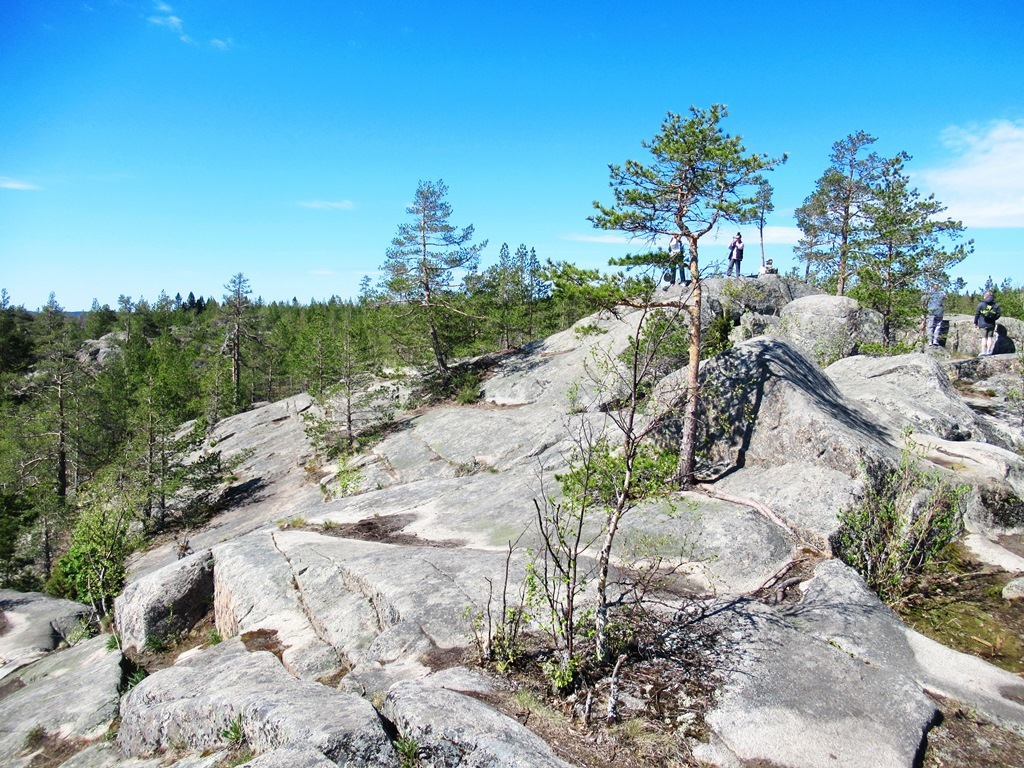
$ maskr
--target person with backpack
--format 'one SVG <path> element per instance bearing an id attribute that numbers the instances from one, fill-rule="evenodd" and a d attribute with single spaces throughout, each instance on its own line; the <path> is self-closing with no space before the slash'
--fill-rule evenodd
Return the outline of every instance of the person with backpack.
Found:
<path id="1" fill-rule="evenodd" d="M 989 289 L 984 295 L 976 310 L 974 321 L 975 326 L 982 332 L 982 349 L 979 356 L 991 356 L 994 352 L 994 348 L 997 340 L 996 329 L 996 324 L 1001 315 L 1001 309 L 994 299 L 994 293 Z"/>

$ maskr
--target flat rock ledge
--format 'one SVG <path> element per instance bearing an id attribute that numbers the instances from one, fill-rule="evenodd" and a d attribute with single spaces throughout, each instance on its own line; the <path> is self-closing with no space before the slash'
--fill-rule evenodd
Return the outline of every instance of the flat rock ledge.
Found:
<path id="1" fill-rule="evenodd" d="M 127 757 L 149 757 L 164 749 L 174 752 L 196 752 L 227 747 L 225 732 L 239 727 L 248 746 L 259 755 L 281 748 L 314 749 L 333 762 L 349 766 L 381 766 L 398 768 L 398 758 L 376 711 L 369 702 L 353 694 L 291 677 L 274 655 L 266 651 L 248 652 L 240 640 L 232 640 L 145 678 L 122 699 L 118 744 Z"/>

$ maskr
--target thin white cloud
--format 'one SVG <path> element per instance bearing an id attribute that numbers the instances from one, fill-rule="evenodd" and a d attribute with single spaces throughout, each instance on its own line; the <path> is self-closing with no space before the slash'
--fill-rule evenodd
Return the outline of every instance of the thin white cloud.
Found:
<path id="1" fill-rule="evenodd" d="M 182 19 L 174 14 L 173 8 L 166 3 L 157 0 L 154 4 L 155 15 L 148 16 L 147 21 L 152 25 L 166 28 L 177 34 L 181 41 L 187 43 L 192 43 L 191 37 L 184 33 L 184 29 Z"/>
<path id="2" fill-rule="evenodd" d="M 335 271 L 327 269 L 309 270 L 308 274 L 312 276 L 325 277 L 330 277 L 338 275 Z"/>
<path id="3" fill-rule="evenodd" d="M 315 200 L 313 201 L 299 201 L 297 204 L 302 207 L 314 209 L 343 210 L 349 210 L 355 207 L 352 200 L 332 201 L 323 201 Z"/>
<path id="4" fill-rule="evenodd" d="M 572 233 L 560 236 L 564 240 L 589 243 L 612 244 L 620 245 L 631 243 L 630 239 L 623 235 L 611 234 L 596 234 L 592 235 L 588 234 Z"/>
<path id="5" fill-rule="evenodd" d="M 210 40 L 210 46 L 221 51 L 225 51 L 234 47 L 234 41 L 231 37 L 224 39 L 215 38 Z"/>
<path id="6" fill-rule="evenodd" d="M 941 140 L 955 158 L 947 165 L 916 172 L 914 176 L 922 181 L 923 191 L 932 192 L 947 208 L 945 215 L 962 220 L 965 225 L 979 228 L 1024 227 L 1024 121 L 995 120 L 983 126 L 959 127 L 954 125 L 943 132 Z"/>
<path id="7" fill-rule="evenodd" d="M 38 186 L 29 182 L 17 179 L 6 177 L 0 177 L 0 189 L 20 190 L 21 191 L 41 189 Z"/>

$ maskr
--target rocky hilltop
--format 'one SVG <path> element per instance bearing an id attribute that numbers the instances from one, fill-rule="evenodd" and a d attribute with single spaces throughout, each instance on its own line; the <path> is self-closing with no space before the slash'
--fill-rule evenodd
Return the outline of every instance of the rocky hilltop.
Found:
<path id="1" fill-rule="evenodd" d="M 501 585 L 516 594 L 530 552 L 538 548 L 535 501 L 553 494 L 572 450 L 572 418 L 604 430 L 614 396 L 593 384 L 594 349 L 621 352 L 640 318 L 635 311 L 589 317 L 576 327 L 491 362 L 479 402 L 403 412 L 383 439 L 347 466 L 325 466 L 310 445 L 302 418 L 318 408 L 305 394 L 252 410 L 218 423 L 212 438 L 223 455 L 243 457 L 229 508 L 192 535 L 187 558 L 172 541 L 137 556 L 115 612 L 122 650 L 107 636 L 78 640 L 74 632 L 85 607 L 35 594 L 0 593 L 0 766 L 56 766 L 217 766 L 244 741 L 248 766 L 477 766 L 560 766 L 573 758 L 529 730 L 530 720 L 495 705 L 504 681 L 475 667 L 470 616 L 495 611 Z M 715 691 L 691 751 L 709 766 L 918 766 L 942 699 L 952 700 L 1006 729 L 1024 734 L 1024 682 L 1017 676 L 910 630 L 831 550 L 840 512 L 862 496 L 872 468 L 896 466 L 911 440 L 922 461 L 969 487 L 966 544 L 979 560 L 1024 573 L 1024 557 L 1007 544 L 1024 529 L 1023 433 L 1006 392 L 1021 385 L 1017 355 L 1024 329 L 1007 320 L 997 356 L 977 360 L 964 318 L 950 317 L 945 350 L 878 358 L 855 355 L 858 345 L 880 340 L 879 318 L 849 299 L 802 294 L 799 284 L 770 277 L 707 283 L 707 313 L 733 315 L 735 346 L 702 365 L 702 378 L 725 417 L 707 432 L 701 487 L 641 506 L 625 517 L 623 537 L 655 536 L 663 551 L 688 553 L 676 566 L 681 591 L 714 629 Z M 209 639 L 128 688 L 129 657 L 159 646 L 211 617 Z M 622 708 L 642 710 L 649 702 L 624 696 Z"/>

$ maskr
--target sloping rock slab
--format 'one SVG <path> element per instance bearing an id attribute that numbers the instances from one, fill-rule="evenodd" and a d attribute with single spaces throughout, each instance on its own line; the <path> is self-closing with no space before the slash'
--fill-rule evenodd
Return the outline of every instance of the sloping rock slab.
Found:
<path id="1" fill-rule="evenodd" d="M 717 480 L 713 488 L 738 497 L 749 498 L 766 506 L 795 527 L 807 541 L 822 551 L 830 551 L 829 541 L 838 529 L 838 512 L 851 507 L 856 501 L 863 485 L 861 480 L 852 478 L 846 473 L 818 466 L 809 462 L 792 462 L 776 467 L 746 466 Z"/>
<path id="2" fill-rule="evenodd" d="M 854 658 L 830 644 L 801 632 L 775 612 L 757 603 L 736 602 L 722 606 L 720 615 L 727 644 L 726 682 L 719 701 L 705 717 L 713 735 L 709 743 L 696 746 L 695 756 L 717 766 L 736 768 L 752 765 L 785 766 L 789 768 L 817 768 L 833 765 L 845 768 L 912 767 L 935 713 L 935 706 L 911 679 Z"/>
<path id="3" fill-rule="evenodd" d="M 487 768 L 501 766 L 509 768 L 569 768 L 569 764 L 556 757 L 546 743 L 522 725 L 470 696 L 440 686 L 429 679 L 401 682 L 391 687 L 383 706 L 383 713 L 396 727 L 400 734 L 415 739 L 425 760 L 437 768 Z"/>
<path id="4" fill-rule="evenodd" d="M 29 732 L 37 727 L 65 739 L 79 738 L 96 739 L 103 735 L 117 714 L 119 697 L 118 686 L 121 680 L 121 653 L 107 650 L 109 635 L 101 635 L 67 649 L 53 653 L 17 671 L 5 680 L 4 689 L 10 693 L 0 699 L 0 755 L 12 756 L 10 761 L 1 762 L 5 766 L 22 766 L 15 756 L 19 753 Z"/>
<path id="5" fill-rule="evenodd" d="M 335 762 L 352 766 L 398 766 L 396 755 L 372 705 L 357 696 L 291 677 L 272 654 L 264 651 L 248 652 L 239 640 L 227 641 L 197 656 L 149 676 L 130 691 L 121 701 L 121 726 L 117 743 L 128 757 L 149 757 L 161 749 L 174 747 L 198 751 L 225 747 L 223 732 L 239 721 L 249 746 L 259 754 L 283 747 L 314 748 Z"/>
<path id="6" fill-rule="evenodd" d="M 352 668 L 344 682 L 350 690 L 386 690 L 395 680 L 426 675 L 430 668 L 420 657 L 435 650 L 450 651 L 469 646 L 471 635 L 466 609 L 484 610 L 492 587 L 498 591 L 504 582 L 505 552 L 398 545 L 333 537 L 310 531 L 280 531 L 273 534 L 276 548 L 259 567 L 242 568 L 231 582 L 218 582 L 218 606 L 231 606 L 243 639 L 257 627 L 277 633 L 286 662 L 292 648 L 300 648 L 312 638 L 333 654 L 336 662 Z M 509 590 L 514 592 L 525 571 L 520 557 L 512 566 Z M 300 602 L 301 609 L 274 610 L 275 605 L 294 599 Z M 218 612 L 218 627 L 228 613 Z M 233 545 L 234 550 L 248 542 L 240 540 Z M 230 634 L 228 622 L 221 631 Z"/>
<path id="7" fill-rule="evenodd" d="M 1024 680 L 977 657 L 960 653 L 927 638 L 909 628 L 869 590 L 859 575 L 839 561 L 825 561 L 817 567 L 814 578 L 806 583 L 803 601 L 789 611 L 792 621 L 801 628 L 890 674 L 914 680 L 921 688 L 967 704 L 986 717 L 1020 733 L 1024 732 Z"/>
<path id="8" fill-rule="evenodd" d="M 308 748 L 281 748 L 266 753 L 244 764 L 239 768 L 336 768 L 337 763 L 327 759 L 321 752 Z"/>
<path id="9" fill-rule="evenodd" d="M 215 570 L 215 618 L 217 628 L 224 637 L 261 631 L 276 632 L 281 645 L 281 661 L 292 674 L 306 680 L 331 679 L 343 671 L 344 663 L 335 650 L 317 634 L 316 629 L 310 622 L 290 563 L 277 546 L 276 539 L 282 532 L 260 530 L 214 548 Z"/>
<path id="10" fill-rule="evenodd" d="M 844 395 L 857 403 L 878 421 L 898 433 L 908 426 L 914 430 L 931 434 L 946 440 L 984 440 L 984 434 L 973 413 L 953 387 L 943 365 L 930 356 L 912 353 L 898 356 L 879 358 L 856 356 L 840 360 L 827 368 L 826 373 Z"/>
<path id="11" fill-rule="evenodd" d="M 807 357 L 785 340 L 772 337 L 757 337 L 713 358 L 702 367 L 702 398 L 708 410 L 708 448 L 712 464 L 721 471 L 748 465 L 774 467 L 803 462 L 842 472 L 851 477 L 860 475 L 864 462 L 893 462 L 898 456 L 891 433 L 842 394 L 832 381 Z"/>
<path id="12" fill-rule="evenodd" d="M 0 634 L 0 681 L 15 670 L 54 650 L 63 641 L 70 636 L 90 610 L 87 606 L 73 601 L 55 598 L 39 593 L 24 593 L 11 590 L 0 590 L 0 610 L 5 615 L 6 626 Z"/>
<path id="13" fill-rule="evenodd" d="M 124 648 L 143 648 L 150 637 L 161 641 L 176 633 L 188 630 L 205 615 L 213 603 L 214 586 L 213 579 L 213 558 L 210 550 L 203 550 L 149 574 L 129 585 L 122 594 L 115 597 L 115 611 L 116 623 Z"/>

